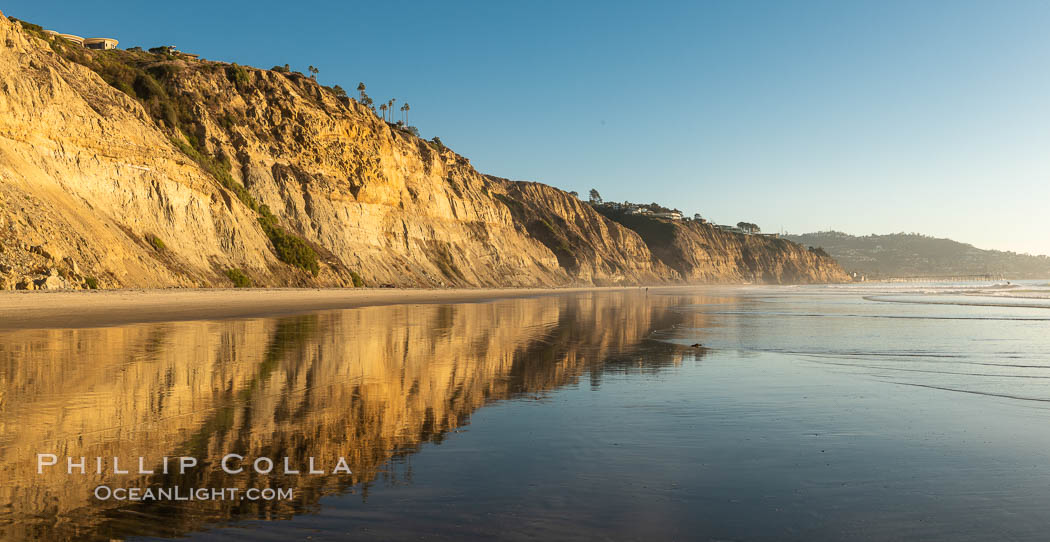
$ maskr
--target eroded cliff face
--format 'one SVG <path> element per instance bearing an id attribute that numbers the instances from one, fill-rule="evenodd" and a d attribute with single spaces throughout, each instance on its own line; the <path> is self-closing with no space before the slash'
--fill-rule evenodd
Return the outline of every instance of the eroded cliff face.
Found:
<path id="1" fill-rule="evenodd" d="M 97 277 L 102 286 L 187 286 L 214 281 L 213 266 L 269 269 L 277 264 L 267 247 L 267 240 L 243 207 L 226 204 L 216 183 L 178 149 L 157 129 L 134 100 L 107 86 L 87 68 L 59 59 L 41 40 L 28 35 L 0 17 L 0 285 L 9 288 L 42 280 L 69 286 L 80 286 L 87 277 Z M 164 240 L 166 252 L 154 250 L 144 238 L 153 234 Z"/>
<path id="2" fill-rule="evenodd" d="M 774 236 L 748 235 L 721 230 L 711 225 L 694 221 L 671 221 L 639 215 L 629 215 L 622 212 L 605 210 L 609 217 L 639 233 L 656 259 L 679 274 L 685 282 L 697 283 L 720 282 L 746 282 L 779 284 L 848 282 L 850 278 L 833 259 L 795 243 Z"/>
<path id="3" fill-rule="evenodd" d="M 463 156 L 380 119 L 370 109 L 302 75 L 142 52 L 86 50 L 0 18 L 0 288 L 230 286 L 234 269 L 256 286 L 529 286 L 641 284 L 688 281 L 719 282 L 814 282 L 845 278 L 834 262 L 806 259 L 795 247 L 743 239 L 709 237 L 704 243 L 680 242 L 659 249 L 681 254 L 654 255 L 654 244 L 562 191 L 536 183 L 515 182 L 478 173 Z"/>
<path id="4" fill-rule="evenodd" d="M 561 191 L 546 187 L 544 193 L 527 200 L 536 205 L 549 204 L 589 225 L 580 231 L 581 243 L 590 249 L 577 266 L 565 265 L 558 253 L 532 230 L 529 216 L 517 216 L 506 194 L 519 194 L 518 184 L 477 173 L 466 159 L 437 143 L 425 141 L 380 119 L 370 110 L 352 100 L 337 96 L 305 76 L 237 67 L 244 78 L 240 84 L 225 71 L 213 72 L 183 63 L 174 81 L 176 92 L 193 103 L 210 104 L 195 113 L 200 120 L 196 137 L 206 145 L 208 153 L 229 158 L 232 176 L 298 234 L 324 248 L 374 284 L 444 286 L 531 285 L 581 283 L 610 284 L 660 280 L 660 275 L 652 271 L 644 245 L 637 236 L 616 225 Z"/>

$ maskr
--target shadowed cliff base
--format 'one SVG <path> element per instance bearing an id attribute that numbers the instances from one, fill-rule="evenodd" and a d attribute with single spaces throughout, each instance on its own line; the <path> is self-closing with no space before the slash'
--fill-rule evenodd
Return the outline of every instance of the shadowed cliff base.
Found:
<path id="1" fill-rule="evenodd" d="M 251 286 L 262 287 L 356 286 L 449 287 L 612 285 L 668 283 L 819 282 L 847 280 L 832 259 L 798 259 L 798 245 L 766 242 L 740 235 L 676 235 L 671 241 L 655 240 L 606 217 L 568 193 L 542 184 L 512 181 L 478 173 L 466 159 L 436 140 L 422 140 L 404 126 L 384 121 L 365 105 L 302 74 L 190 58 L 164 51 L 89 50 L 31 24 L 1 19 L 0 24 L 0 235 L 0 289 L 64 289 Z"/>

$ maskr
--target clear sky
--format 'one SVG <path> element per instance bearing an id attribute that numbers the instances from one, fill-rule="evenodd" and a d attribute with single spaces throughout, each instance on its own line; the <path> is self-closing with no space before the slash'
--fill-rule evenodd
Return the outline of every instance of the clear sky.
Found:
<path id="1" fill-rule="evenodd" d="M 392 97 L 411 103 L 410 121 L 428 138 L 436 135 L 484 172 L 514 179 L 535 180 L 584 194 L 595 186 L 607 200 L 661 203 L 723 223 L 755 222 L 768 231 L 806 232 L 831 228 L 857 234 L 910 231 L 952 238 L 982 247 L 1050 255 L 1050 1 L 808 1 L 642 2 L 440 1 L 402 2 L 191 0 L 145 2 L 141 0 L 74 1 L 6 0 L 0 10 L 48 28 L 90 37 L 116 37 L 122 47 L 170 44 L 205 57 L 266 68 L 286 63 L 303 72 L 311 64 L 320 68 L 319 81 L 351 89 L 363 80 L 376 102 Z"/>

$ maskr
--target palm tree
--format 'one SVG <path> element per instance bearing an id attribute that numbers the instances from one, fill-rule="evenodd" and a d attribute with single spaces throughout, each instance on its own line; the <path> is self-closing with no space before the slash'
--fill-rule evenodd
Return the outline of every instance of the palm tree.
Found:
<path id="1" fill-rule="evenodd" d="M 393 122 L 394 116 L 393 118 L 394 104 L 396 102 L 396 98 L 391 98 L 389 102 L 388 101 L 389 106 L 388 109 L 390 113 L 390 117 L 388 121 Z"/>
<path id="2" fill-rule="evenodd" d="M 381 110 L 383 119 L 385 122 L 386 118 L 386 112 L 388 107 L 387 104 L 381 104 L 379 108 Z"/>
<path id="3" fill-rule="evenodd" d="M 410 109 L 410 105 L 406 102 L 402 107 L 403 111 L 405 112 L 404 115 L 405 122 L 406 126 L 408 124 L 407 117 L 408 112 Z"/>
<path id="4" fill-rule="evenodd" d="M 361 81 L 357 87 L 357 89 L 360 95 L 360 103 L 366 107 L 370 108 L 375 114 L 375 109 L 373 101 L 366 93 L 366 85 Z"/>

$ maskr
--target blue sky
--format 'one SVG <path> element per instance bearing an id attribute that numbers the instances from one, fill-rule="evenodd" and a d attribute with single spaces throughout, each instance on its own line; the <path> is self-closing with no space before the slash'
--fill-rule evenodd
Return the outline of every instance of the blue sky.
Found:
<path id="1" fill-rule="evenodd" d="M 119 38 L 122 47 L 172 44 L 208 58 L 264 67 L 288 63 L 303 72 L 311 64 L 320 68 L 320 82 L 352 88 L 364 80 L 376 101 L 394 97 L 412 104 L 410 121 L 427 137 L 438 136 L 484 172 L 515 179 L 535 180 L 582 193 L 595 186 L 606 199 L 662 203 L 724 223 L 755 222 L 768 231 L 805 232 L 831 228 L 857 234 L 911 231 L 952 238 L 988 248 L 1050 255 L 1050 2 L 735 1 L 717 2 L 466 2 L 176 1 L 51 2 L 8 0 L 0 10 L 62 32 Z"/>

